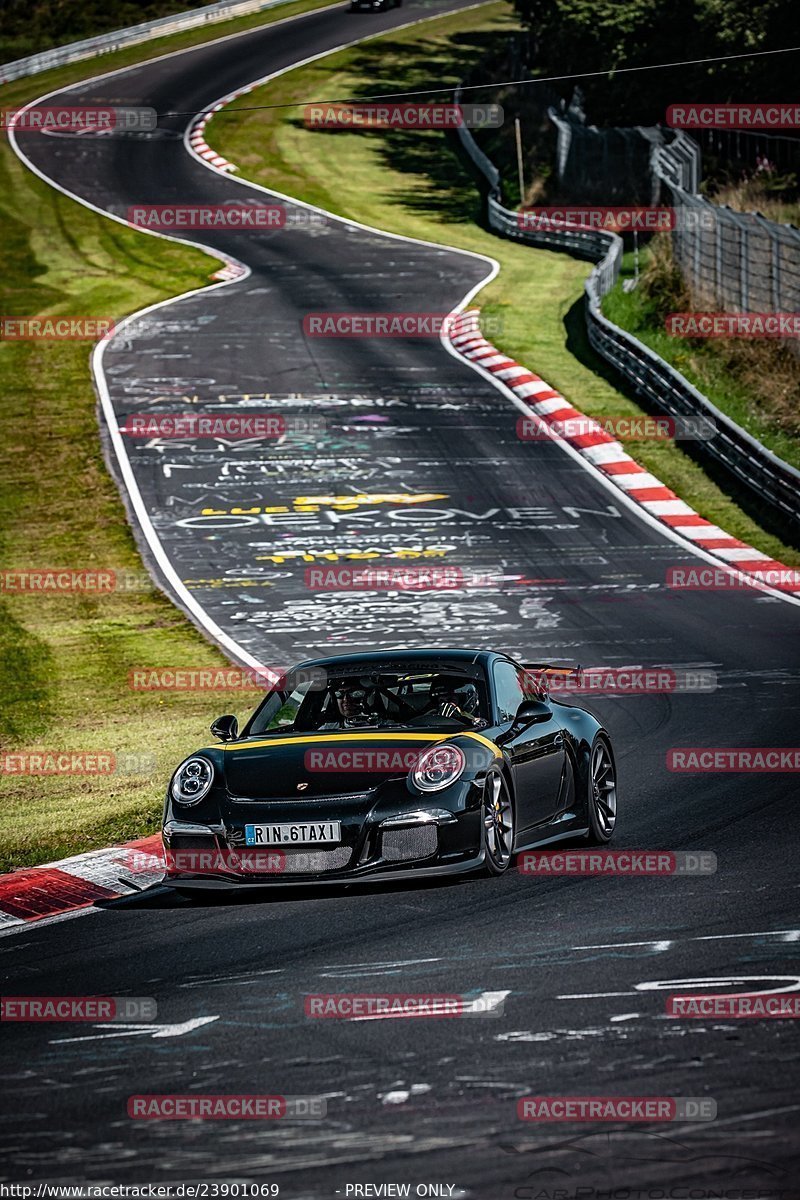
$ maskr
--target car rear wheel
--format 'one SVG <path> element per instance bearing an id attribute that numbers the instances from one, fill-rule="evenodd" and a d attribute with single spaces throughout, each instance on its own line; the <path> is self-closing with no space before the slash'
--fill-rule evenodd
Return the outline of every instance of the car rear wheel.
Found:
<path id="1" fill-rule="evenodd" d="M 588 795 L 587 800 L 589 824 L 589 830 L 586 837 L 587 843 L 597 845 L 609 842 L 614 832 L 617 816 L 617 792 L 616 773 L 613 755 L 610 744 L 603 735 L 599 735 L 593 743 L 590 758 L 587 786 Z"/>
<path id="2" fill-rule="evenodd" d="M 490 771 L 487 775 L 484 787 L 483 814 L 485 841 L 485 865 L 488 872 L 493 875 L 499 875 L 505 872 L 510 865 L 513 849 L 515 823 L 513 802 L 505 780 L 499 771 Z"/>

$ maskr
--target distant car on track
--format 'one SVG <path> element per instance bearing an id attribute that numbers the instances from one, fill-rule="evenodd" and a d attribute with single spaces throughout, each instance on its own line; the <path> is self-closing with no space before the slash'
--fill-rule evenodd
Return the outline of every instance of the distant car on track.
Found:
<path id="1" fill-rule="evenodd" d="M 349 8 L 349 12 L 374 11 L 384 11 L 394 7 L 398 7 L 402 6 L 402 0 L 351 0 Z"/>
<path id="2" fill-rule="evenodd" d="M 609 735 L 591 713 L 550 699 L 546 665 L 525 666 L 496 651 L 433 650 L 383 651 L 305 661 L 278 681 L 239 732 L 235 716 L 220 717 L 210 728 L 222 744 L 198 751 L 181 763 L 170 781 L 164 810 L 165 882 L 179 888 L 334 883 L 456 874 L 481 869 L 496 876 L 508 870 L 515 853 L 568 838 L 600 844 L 610 841 L 616 823 L 617 795 L 615 760 Z"/>

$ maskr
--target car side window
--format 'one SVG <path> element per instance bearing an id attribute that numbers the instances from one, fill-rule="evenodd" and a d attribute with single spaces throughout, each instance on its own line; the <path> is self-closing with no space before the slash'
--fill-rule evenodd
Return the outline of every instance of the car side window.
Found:
<path id="1" fill-rule="evenodd" d="M 305 679 L 289 694 L 283 690 L 275 690 L 270 694 L 254 720 L 250 735 L 259 735 L 275 729 L 293 727 L 304 700 L 312 685 L 312 680 Z"/>
<path id="2" fill-rule="evenodd" d="M 513 720 L 523 700 L 523 693 L 519 682 L 516 668 L 510 663 L 501 661 L 494 664 L 494 678 L 498 709 L 501 721 Z"/>
<path id="3" fill-rule="evenodd" d="M 293 726 L 298 712 L 308 689 L 308 683 L 304 682 L 286 699 L 269 723 L 269 728 L 280 728 Z"/>

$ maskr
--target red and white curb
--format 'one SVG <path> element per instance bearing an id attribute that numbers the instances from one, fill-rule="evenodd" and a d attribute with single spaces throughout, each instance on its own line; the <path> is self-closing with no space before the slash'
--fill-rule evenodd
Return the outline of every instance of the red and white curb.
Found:
<path id="1" fill-rule="evenodd" d="M 613 437 L 572 406 L 564 397 L 538 376 L 503 354 L 484 338 L 480 330 L 478 309 L 470 309 L 453 319 L 447 334 L 449 342 L 457 354 L 494 376 L 523 401 L 545 425 L 558 431 L 558 436 L 571 446 L 651 516 L 699 548 L 721 560 L 726 568 L 752 576 L 755 587 L 773 577 L 787 580 L 786 586 L 770 582 L 769 586 L 793 594 L 800 592 L 800 571 L 786 566 L 734 537 L 698 514 L 657 478 L 638 464 Z M 561 428 L 566 421 L 575 422 L 582 431 L 571 436 Z"/>
<path id="2" fill-rule="evenodd" d="M 62 915 L 92 906 L 97 901 L 110 900 L 129 895 L 160 881 L 164 873 L 164 856 L 161 835 L 155 835 L 127 843 L 81 854 L 52 863 L 30 868 L 22 868 L 0 876 L 0 931 L 50 917 Z"/>
<path id="3" fill-rule="evenodd" d="M 201 114 L 192 125 L 189 140 L 193 150 L 202 158 L 222 171 L 236 171 L 237 167 L 208 146 L 205 140 L 204 131 L 212 116 L 222 108 L 222 104 L 217 104 L 210 110 Z"/>
<path id="4" fill-rule="evenodd" d="M 209 147 L 205 139 L 205 128 L 213 116 L 223 108 L 224 104 L 218 103 L 202 114 L 191 124 L 188 135 L 189 145 L 198 156 L 222 172 L 233 172 L 239 170 L 235 165 Z M 213 274 L 210 278 L 220 281 L 232 281 L 247 274 L 247 268 L 235 260 L 229 260 L 225 266 Z M 252 84 L 232 94 L 235 99 L 253 90 Z"/>
<path id="5" fill-rule="evenodd" d="M 257 87 L 259 83 L 252 83 L 231 93 L 226 97 L 224 102 L 219 102 L 206 111 L 200 114 L 190 126 L 188 133 L 189 144 L 197 155 L 224 173 L 238 171 L 238 167 L 209 147 L 205 139 L 205 129 L 212 117 L 234 100 L 252 92 Z"/>
<path id="6" fill-rule="evenodd" d="M 210 276 L 211 280 L 224 281 L 229 281 L 246 276 L 249 270 L 242 264 L 234 260 L 228 260 L 224 266 Z"/>

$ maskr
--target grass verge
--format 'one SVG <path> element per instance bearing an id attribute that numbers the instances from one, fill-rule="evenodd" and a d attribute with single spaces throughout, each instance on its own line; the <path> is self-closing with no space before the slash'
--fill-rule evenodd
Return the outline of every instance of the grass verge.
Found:
<path id="1" fill-rule="evenodd" d="M 788 348 L 771 341 L 739 339 L 687 339 L 671 336 L 665 331 L 665 319 L 669 312 L 692 311 L 695 307 L 684 292 L 677 269 L 673 267 L 669 240 L 655 239 L 640 255 L 641 280 L 634 291 L 626 292 L 622 283 L 634 275 L 633 255 L 625 255 L 619 282 L 603 301 L 603 311 L 608 318 L 637 337 L 679 371 L 717 407 L 783 460 L 800 468 L 800 415 L 797 410 L 800 363 Z"/>
<path id="2" fill-rule="evenodd" d="M 208 143 L 238 165 L 243 176 L 337 213 L 384 229 L 488 254 L 501 262 L 501 273 L 477 298 L 485 314 L 502 319 L 502 333 L 491 337 L 501 350 L 543 376 L 581 411 L 596 418 L 641 414 L 641 406 L 622 390 L 611 368 L 588 346 L 583 315 L 583 284 L 591 266 L 568 256 L 518 245 L 493 236 L 480 227 L 478 194 L 456 151 L 439 133 L 393 130 L 387 133 L 306 129 L 299 112 L 302 105 L 322 98 L 425 89 L 434 78 L 438 87 L 457 82 L 516 27 L 508 5 L 500 1 L 375 39 L 288 73 L 221 111 L 207 130 Z M 800 563 L 800 553 L 743 507 L 750 498 L 732 493 L 728 479 L 712 479 L 710 472 L 675 443 L 631 440 L 625 444 L 630 453 L 705 517 L 773 557 L 791 564 Z M 295 116 L 276 110 L 243 111 L 244 106 L 297 103 Z"/>
<path id="3" fill-rule="evenodd" d="M 133 693 L 126 685 L 131 668 L 151 665 L 214 667 L 224 660 L 159 592 L 53 597 L 0 593 L 0 682 L 5 700 L 0 716 L 0 753 L 32 747 L 155 754 L 156 772 L 140 776 L 32 777 L 0 772 L 0 869 L 30 864 L 144 834 L 154 829 L 169 768 L 188 750 L 203 740 L 214 703 L 192 693 Z M 503 317 L 502 348 L 544 375 L 586 412 L 599 415 L 641 411 L 615 389 L 585 343 L 579 300 L 587 264 L 504 242 L 479 229 L 476 191 L 452 150 L 436 134 L 314 134 L 281 113 L 223 114 L 218 120 L 213 134 L 247 175 L 341 213 L 393 230 L 490 254 L 502 261 L 502 275 L 481 296 L 485 311 Z M 137 571 L 141 566 L 117 491 L 102 461 L 85 343 L 2 343 L 0 347 L 0 406 L 6 435 L 0 443 L 0 563 L 4 572 L 39 567 L 109 567 Z M 6 142 L 0 145 L 1 208 L 6 230 L 3 313 L 119 316 L 205 282 L 218 264 L 198 251 L 127 230 L 69 200 L 26 171 Z M 265 89 L 274 102 L 354 93 L 364 78 L 402 87 L 405 80 L 453 80 L 484 51 L 487 37 L 503 38 L 512 24 L 505 4 L 497 3 L 357 48 L 294 72 Z M 631 452 L 710 518 L 785 562 L 799 557 L 757 527 L 676 447 L 632 444 Z M 104 71 L 264 22 L 262 15 L 104 55 Z M 0 105 L 10 107 L 98 72 L 96 59 L 0 88 Z M 269 15 L 272 21 L 319 6 L 315 0 L 300 0 Z M 240 716 L 251 705 L 234 704 Z"/>
<path id="4" fill-rule="evenodd" d="M 207 740 L 208 719 L 232 703 L 199 693 L 133 692 L 128 687 L 128 671 L 141 666 L 215 667 L 226 661 L 156 589 L 100 595 L 22 594 L 0 588 L 0 871 L 44 861 L 152 832 L 157 827 L 164 788 L 172 768 L 191 749 Z M 5 436 L 0 441 L 0 585 L 8 572 L 47 567 L 143 570 L 120 499 L 102 458 L 89 365 L 88 342 L 4 342 L 0 342 L 0 408 Z M 26 170 L 5 139 L 0 144 L 0 212 L 5 230 L 1 313 L 19 315 L 119 316 L 206 283 L 221 263 L 192 248 L 135 232 L 68 199 Z M 36 776 L 15 773 L 7 754 L 37 749 L 154 755 L 155 770 L 144 764 L 139 774 Z M 103 56 L 103 71 L 316 7 L 320 0 L 301 0 L 264 15 L 229 22 Z M 98 73 L 97 59 L 19 81 L 0 89 L 0 107 L 16 107 L 52 89 Z M 234 704 L 240 717 L 251 706 L 246 696 Z"/>

